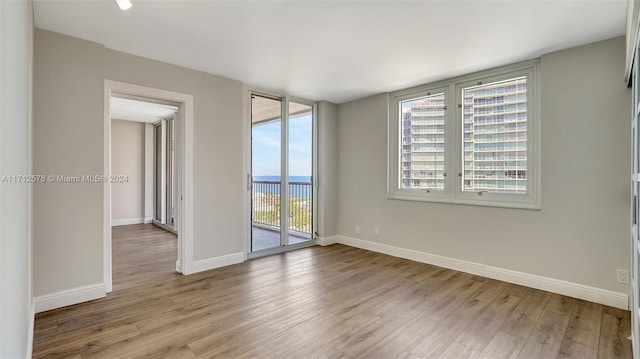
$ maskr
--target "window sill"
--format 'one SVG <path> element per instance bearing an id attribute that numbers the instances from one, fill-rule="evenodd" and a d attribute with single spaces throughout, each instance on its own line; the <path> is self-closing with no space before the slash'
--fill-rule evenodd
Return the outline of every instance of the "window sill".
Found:
<path id="1" fill-rule="evenodd" d="M 543 209 L 539 201 L 537 203 L 523 202 L 513 202 L 490 200 L 485 199 L 481 200 L 476 200 L 465 198 L 432 197 L 425 197 L 412 195 L 394 194 L 388 194 L 386 199 L 395 200 L 410 201 L 460 205 L 475 206 L 500 208 L 529 210 L 539 211 Z"/>

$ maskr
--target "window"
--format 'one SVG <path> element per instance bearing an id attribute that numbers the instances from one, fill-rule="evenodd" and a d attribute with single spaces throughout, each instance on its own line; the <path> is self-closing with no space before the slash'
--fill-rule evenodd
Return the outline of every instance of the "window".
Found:
<path id="1" fill-rule="evenodd" d="M 538 110 L 536 86 L 537 61 L 520 64 L 461 77 L 438 83 L 396 92 L 390 95 L 389 132 L 389 171 L 388 198 L 523 208 L 539 208 L 538 131 Z"/>
<path id="2" fill-rule="evenodd" d="M 444 115 L 446 107 L 444 103 L 445 97 L 444 93 L 433 94 L 424 97 L 400 101 L 400 115 L 402 130 L 402 176 L 399 188 L 443 190 L 445 173 L 444 158 Z"/>

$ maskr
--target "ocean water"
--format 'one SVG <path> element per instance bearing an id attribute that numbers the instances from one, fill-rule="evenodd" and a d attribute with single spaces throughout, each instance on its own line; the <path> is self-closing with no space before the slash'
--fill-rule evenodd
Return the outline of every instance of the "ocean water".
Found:
<path id="1" fill-rule="evenodd" d="M 306 199 L 311 198 L 312 195 L 311 176 L 289 176 L 289 198 L 299 198 Z M 260 183 L 260 181 L 276 182 L 280 182 L 281 176 L 253 176 L 253 189 L 254 193 L 263 193 L 280 194 L 280 185 L 271 183 Z M 310 183 L 307 185 L 302 185 L 290 184 L 293 183 Z"/>
<path id="2" fill-rule="evenodd" d="M 253 176 L 253 181 L 274 181 L 279 182 L 281 178 L 280 176 Z M 309 176 L 289 176 L 289 182 L 311 182 L 311 177 Z"/>

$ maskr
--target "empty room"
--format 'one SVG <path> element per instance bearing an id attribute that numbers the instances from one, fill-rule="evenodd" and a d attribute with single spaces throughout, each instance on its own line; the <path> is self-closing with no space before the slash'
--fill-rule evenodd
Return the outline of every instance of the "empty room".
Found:
<path id="1" fill-rule="evenodd" d="M 273 1 L 14 0 L 0 4 L 0 358 L 640 358 L 640 72 L 639 3 L 633 0 Z"/>

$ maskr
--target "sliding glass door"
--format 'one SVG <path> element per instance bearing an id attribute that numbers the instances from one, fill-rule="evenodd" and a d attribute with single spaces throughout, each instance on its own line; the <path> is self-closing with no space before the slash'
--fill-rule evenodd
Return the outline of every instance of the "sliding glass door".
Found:
<path id="1" fill-rule="evenodd" d="M 288 168 L 289 172 L 287 188 L 288 197 L 288 221 L 287 225 L 289 232 L 288 243 L 293 244 L 307 241 L 313 238 L 313 191 L 312 178 L 313 168 L 313 106 L 289 101 L 288 106 Z"/>
<path id="2" fill-rule="evenodd" d="M 310 244 L 313 238 L 314 194 L 313 188 L 314 118 L 314 108 L 313 104 L 290 101 L 286 98 L 274 97 L 258 94 L 251 94 L 251 170 L 249 187 L 251 200 L 251 228 L 250 253 L 269 253 Z"/>
<path id="3" fill-rule="evenodd" d="M 252 170 L 251 179 L 252 184 L 251 203 L 252 207 L 251 230 L 251 252 L 259 251 L 279 247 L 286 243 L 286 231 L 281 231 L 282 225 L 282 200 L 281 191 L 283 186 L 282 181 L 282 155 L 283 151 L 282 140 L 282 100 L 254 95 L 251 101 L 252 115 L 251 119 L 252 125 Z"/>
<path id="4" fill-rule="evenodd" d="M 164 119 L 154 124 L 154 183 L 154 223 L 166 227 L 171 230 L 175 230 L 175 156 L 175 122 L 177 115 L 177 111 L 172 118 Z"/>

